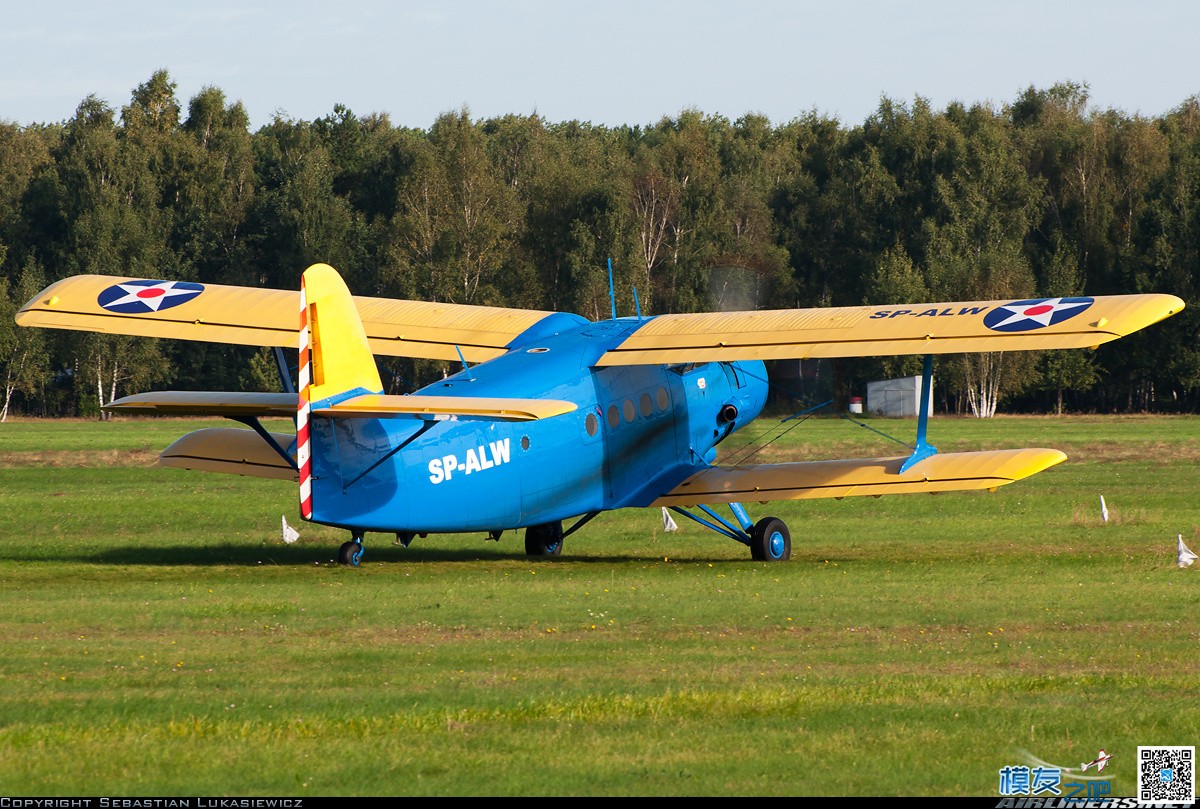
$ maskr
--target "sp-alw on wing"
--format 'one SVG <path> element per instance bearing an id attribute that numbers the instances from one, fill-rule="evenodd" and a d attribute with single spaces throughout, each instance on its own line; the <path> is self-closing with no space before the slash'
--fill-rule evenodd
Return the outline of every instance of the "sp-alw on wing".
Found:
<path id="1" fill-rule="evenodd" d="M 166 392 L 131 395 L 108 406 L 119 412 L 225 416 L 250 428 L 206 428 L 185 435 L 161 453 L 162 465 L 297 481 L 302 518 L 349 530 L 340 560 L 358 565 L 365 532 L 394 532 L 405 545 L 420 533 L 525 531 L 526 552 L 532 556 L 559 555 L 563 538 L 605 510 L 667 506 L 749 547 L 754 559 L 781 560 L 790 556 L 789 529 L 776 517 L 751 518 L 741 502 L 991 489 L 1034 474 L 1066 459 L 1054 448 L 939 453 L 924 440 L 928 411 L 921 414 L 915 451 L 909 456 L 734 466 L 716 464 L 716 446 L 758 416 L 768 393 L 763 360 L 925 354 L 926 404 L 932 354 L 1092 347 L 1136 331 L 1182 310 L 1182 300 L 1165 294 L 667 315 L 592 322 L 573 314 L 355 297 L 334 269 L 320 263 L 305 270 L 299 292 L 104 276 L 76 276 L 49 286 L 19 312 L 20 325 L 276 347 L 283 372 L 282 347 L 299 349 L 299 382 L 284 393 Z M 384 394 L 374 354 L 462 361 L 463 371 L 405 396 Z M 259 420 L 282 415 L 295 419 L 296 431 L 270 432 Z"/>

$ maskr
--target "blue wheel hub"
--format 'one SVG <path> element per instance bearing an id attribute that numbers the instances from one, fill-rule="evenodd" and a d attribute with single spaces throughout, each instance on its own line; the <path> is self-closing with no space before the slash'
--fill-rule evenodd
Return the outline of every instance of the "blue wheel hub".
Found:
<path id="1" fill-rule="evenodd" d="M 784 552 L 785 546 L 785 541 L 782 533 L 778 531 L 774 531 L 770 536 L 768 542 L 768 547 L 772 558 L 780 558 Z"/>

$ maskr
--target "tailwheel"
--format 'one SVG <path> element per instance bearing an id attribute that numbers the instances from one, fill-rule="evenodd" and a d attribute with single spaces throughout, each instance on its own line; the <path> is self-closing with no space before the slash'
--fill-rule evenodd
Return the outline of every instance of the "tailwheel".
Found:
<path id="1" fill-rule="evenodd" d="M 352 539 L 342 544 L 339 551 L 339 562 L 343 565 L 351 567 L 358 567 L 364 553 L 363 540 L 363 533 L 356 533 L 352 535 Z"/>
<path id="2" fill-rule="evenodd" d="M 558 557 L 561 553 L 563 542 L 563 531 L 561 521 L 526 527 L 525 538 L 526 555 L 530 557 Z"/>
<path id="3" fill-rule="evenodd" d="M 780 519 L 773 517 L 765 517 L 754 526 L 751 532 L 750 548 L 753 559 L 757 561 L 783 561 L 790 558 L 791 545 L 789 532 L 785 523 Z"/>

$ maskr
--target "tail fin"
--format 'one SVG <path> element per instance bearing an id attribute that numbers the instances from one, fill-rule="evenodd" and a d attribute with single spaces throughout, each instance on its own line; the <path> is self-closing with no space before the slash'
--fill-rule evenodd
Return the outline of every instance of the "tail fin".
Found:
<path id="1" fill-rule="evenodd" d="M 382 394 L 381 380 L 355 304 L 347 287 L 337 271 L 325 264 L 315 264 L 304 272 L 301 284 L 299 334 L 299 400 L 297 418 L 297 462 L 300 472 L 300 508 L 303 519 L 312 519 L 312 475 L 310 411 L 312 403 L 332 404 L 331 397 L 348 398 L 342 395 Z"/>
<path id="2" fill-rule="evenodd" d="M 381 380 L 356 306 L 346 285 L 336 270 L 326 264 L 315 264 L 304 271 L 301 290 L 301 352 L 310 347 L 308 391 L 307 401 L 315 403 L 352 391 L 357 394 L 382 392 Z M 302 356 L 301 373 L 305 369 Z"/>

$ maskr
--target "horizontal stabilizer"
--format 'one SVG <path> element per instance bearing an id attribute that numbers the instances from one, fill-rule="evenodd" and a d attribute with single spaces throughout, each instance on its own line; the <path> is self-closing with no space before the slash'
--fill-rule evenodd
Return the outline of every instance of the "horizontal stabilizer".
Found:
<path id="1" fill-rule="evenodd" d="M 404 395 L 367 394 L 355 397 L 328 407 L 313 408 L 313 415 L 333 418 L 364 417 L 384 418 L 394 416 L 456 417 L 512 421 L 528 421 L 552 417 L 576 410 L 576 404 L 562 400 Z"/>
<path id="2" fill-rule="evenodd" d="M 133 415 L 142 414 L 153 415 L 247 417 L 295 417 L 298 404 L 297 393 L 215 392 L 163 391 L 133 395 L 116 400 L 102 409 Z"/>
<path id="3" fill-rule="evenodd" d="M 160 456 L 159 465 L 180 468 L 293 481 L 298 479 L 298 472 L 253 431 L 235 428 L 209 428 L 188 433 L 169 446 Z M 288 447 L 296 438 L 291 434 L 269 433 L 281 447 Z"/>
<path id="4" fill-rule="evenodd" d="M 313 409 L 314 416 L 338 418 L 384 418 L 397 416 L 452 417 L 515 421 L 528 421 L 552 417 L 576 410 L 576 404 L 562 400 L 369 394 L 357 396 L 331 406 Z M 165 391 L 133 395 L 116 400 L 103 409 L 130 415 L 219 416 L 228 418 L 247 417 L 292 417 L 296 415 L 299 397 L 294 393 L 265 393 Z"/>
<path id="5" fill-rule="evenodd" d="M 982 489 L 992 489 L 1035 474 L 1065 460 L 1066 454 L 1054 449 L 1015 449 L 990 451 L 937 454 L 924 459 L 902 474 L 898 471 L 907 457 L 837 460 L 728 467 L 711 467 L 691 476 L 672 491 L 654 501 L 650 506 L 674 506 L 751 501 L 791 500 Z"/>
<path id="6" fill-rule="evenodd" d="M 663 364 L 717 361 L 826 358 L 1081 348 L 1094 347 L 1139 330 L 1181 311 L 1185 303 L 1177 296 L 1162 294 L 920 304 L 716 313 L 670 314 L 650 319 L 623 342 L 603 355 L 596 365 Z"/>
<path id="7" fill-rule="evenodd" d="M 32 299 L 16 314 L 19 325 L 258 346 L 298 347 L 299 291 L 93 275 L 79 275 L 55 282 Z M 354 296 L 354 302 L 374 354 L 458 361 L 458 346 L 467 362 L 482 362 L 504 354 L 510 342 L 552 312 Z"/>

